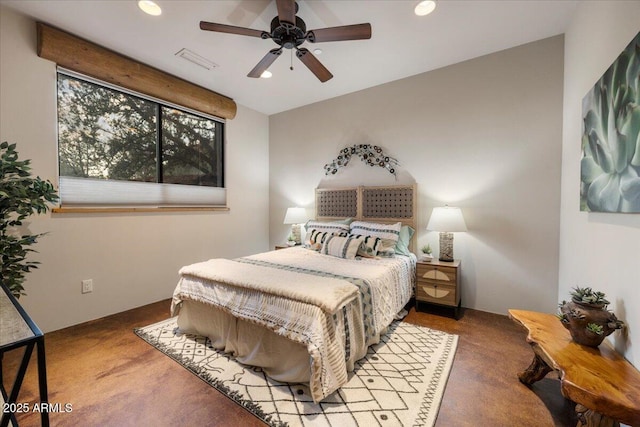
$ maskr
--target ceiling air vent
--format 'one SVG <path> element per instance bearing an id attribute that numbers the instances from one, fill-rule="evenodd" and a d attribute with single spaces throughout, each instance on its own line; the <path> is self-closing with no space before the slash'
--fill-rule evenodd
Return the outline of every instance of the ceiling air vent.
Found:
<path id="1" fill-rule="evenodd" d="M 181 58 L 182 58 L 195 64 L 207 70 L 212 70 L 218 67 L 218 65 L 207 59 L 186 48 L 183 48 L 174 55 Z"/>

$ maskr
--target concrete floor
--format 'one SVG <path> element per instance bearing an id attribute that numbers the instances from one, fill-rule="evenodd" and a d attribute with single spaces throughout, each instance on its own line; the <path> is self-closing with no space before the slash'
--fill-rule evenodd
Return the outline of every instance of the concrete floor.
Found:
<path id="1" fill-rule="evenodd" d="M 135 335 L 131 330 L 169 317 L 169 299 L 135 309 L 47 334 L 45 339 L 50 403 L 71 404 L 71 412 L 50 413 L 51 426 L 263 426 L 262 422 Z M 525 340 L 526 331 L 504 316 L 464 308 L 459 321 L 447 316 L 448 312 L 421 306 L 432 313 L 417 312 L 412 308 L 404 321 L 460 335 L 455 359 L 436 424 L 440 427 L 485 426 L 575 426 L 577 421 L 573 411 L 573 404 L 561 396 L 559 383 L 552 373 L 529 389 L 518 381 L 517 374 L 528 366 L 534 355 Z M 34 353 L 18 402 L 36 403 L 38 397 L 36 361 Z M 5 355 L 3 362 L 5 388 L 11 384 L 22 350 L 15 350 Z M 39 413 L 25 413 L 17 416 L 20 426 L 40 426 Z"/>

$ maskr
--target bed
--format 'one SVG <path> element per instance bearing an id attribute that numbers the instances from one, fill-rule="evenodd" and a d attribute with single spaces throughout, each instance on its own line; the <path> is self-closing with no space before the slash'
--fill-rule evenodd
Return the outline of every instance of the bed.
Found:
<path id="1" fill-rule="evenodd" d="M 378 342 L 388 326 L 403 310 L 412 295 L 416 258 L 411 252 L 415 244 L 412 230 L 416 227 L 415 185 L 403 186 L 365 187 L 316 190 L 316 220 L 307 222 L 305 245 L 257 254 L 232 260 L 214 259 L 182 267 L 171 305 L 172 314 L 177 315 L 180 331 L 207 336 L 215 348 L 232 354 L 240 363 L 261 367 L 268 376 L 278 381 L 294 383 L 307 383 L 313 400 L 318 403 L 346 383 L 356 361 L 365 356 L 369 346 Z"/>

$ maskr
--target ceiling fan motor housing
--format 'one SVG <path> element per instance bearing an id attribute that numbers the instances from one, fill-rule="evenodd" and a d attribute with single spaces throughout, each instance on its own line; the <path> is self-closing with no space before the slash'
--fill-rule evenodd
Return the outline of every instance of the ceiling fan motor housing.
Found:
<path id="1" fill-rule="evenodd" d="M 305 21 L 296 16 L 295 19 L 295 27 L 289 23 L 282 21 L 281 22 L 277 16 L 271 20 L 271 37 L 275 43 L 285 48 L 290 49 L 297 47 L 305 41 L 306 27 Z"/>

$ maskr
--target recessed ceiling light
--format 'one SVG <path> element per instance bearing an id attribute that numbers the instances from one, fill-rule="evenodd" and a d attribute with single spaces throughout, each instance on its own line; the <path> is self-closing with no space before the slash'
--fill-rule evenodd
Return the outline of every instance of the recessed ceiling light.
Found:
<path id="1" fill-rule="evenodd" d="M 323 49 L 317 48 L 313 50 L 313 54 L 314 53 L 319 55 L 320 53 L 321 55 L 323 51 L 321 50 Z"/>
<path id="2" fill-rule="evenodd" d="M 260 77 L 263 78 L 267 79 L 272 77 L 272 73 L 270 71 L 266 70 L 264 70 Z"/>
<path id="3" fill-rule="evenodd" d="M 162 11 L 160 7 L 154 2 L 150 0 L 142 0 L 138 1 L 138 7 L 143 11 L 148 14 L 153 16 L 157 16 L 161 15 Z"/>
<path id="4" fill-rule="evenodd" d="M 424 16 L 429 14 L 435 10 L 436 6 L 436 1 L 434 0 L 425 0 L 417 4 L 414 10 L 415 14 L 419 16 Z"/>

